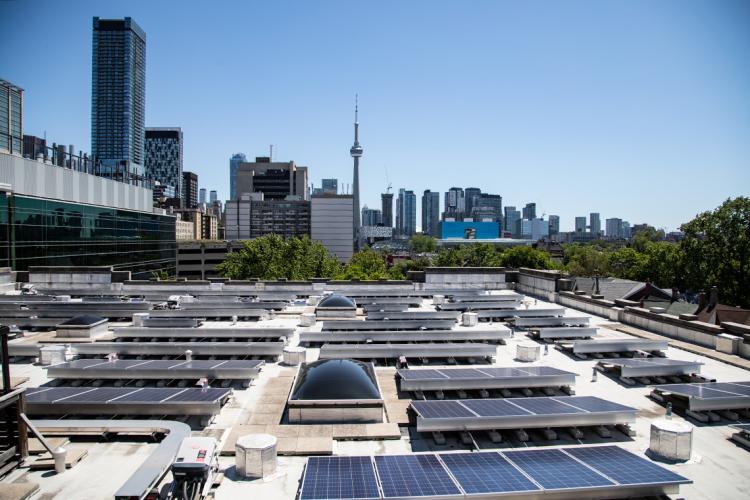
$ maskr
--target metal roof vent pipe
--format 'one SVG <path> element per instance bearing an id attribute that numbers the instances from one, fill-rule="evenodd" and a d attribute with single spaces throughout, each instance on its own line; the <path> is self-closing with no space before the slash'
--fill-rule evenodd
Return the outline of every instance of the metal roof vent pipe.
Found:
<path id="1" fill-rule="evenodd" d="M 192 350 L 186 350 L 185 353 L 185 357 L 187 361 L 192 361 L 192 357 L 193 353 Z"/>
<path id="2" fill-rule="evenodd" d="M 64 447 L 59 447 L 51 451 L 52 456 L 54 460 L 54 468 L 56 474 L 61 474 L 65 472 L 66 466 L 66 457 L 67 451 Z"/>

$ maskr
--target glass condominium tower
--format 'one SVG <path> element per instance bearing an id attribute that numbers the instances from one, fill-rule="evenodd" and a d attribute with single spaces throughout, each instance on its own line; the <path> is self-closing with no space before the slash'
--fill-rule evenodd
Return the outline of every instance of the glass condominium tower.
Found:
<path id="1" fill-rule="evenodd" d="M 92 81 L 92 135 L 91 144 L 93 157 L 100 162 L 100 174 L 126 182 L 139 183 L 144 174 L 145 118 L 145 64 L 146 34 L 129 16 L 123 19 L 103 19 L 93 17 Z"/>

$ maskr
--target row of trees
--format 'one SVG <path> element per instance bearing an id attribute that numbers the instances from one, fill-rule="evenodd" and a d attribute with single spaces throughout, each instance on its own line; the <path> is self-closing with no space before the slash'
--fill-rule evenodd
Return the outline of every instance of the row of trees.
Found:
<path id="1" fill-rule="evenodd" d="M 435 239 L 425 236 L 416 236 L 410 242 L 412 258 L 389 265 L 385 254 L 368 248 L 355 254 L 345 266 L 328 253 L 323 245 L 306 237 L 285 239 L 274 234 L 245 242 L 242 251 L 231 253 L 217 269 L 220 275 L 234 279 L 274 279 L 305 280 L 315 277 L 334 279 L 404 279 L 408 271 L 424 269 L 429 266 L 454 267 L 486 267 L 501 266 L 513 268 L 557 269 L 574 276 L 612 276 L 641 281 L 649 280 L 662 287 L 675 287 L 683 291 L 700 291 L 718 285 L 723 303 L 750 308 L 750 198 L 740 197 L 728 200 L 715 210 L 702 213 L 681 227 L 685 238 L 678 243 L 660 241 L 660 235 L 654 231 L 638 233 L 627 247 L 604 242 L 564 245 L 564 261 L 554 263 L 547 252 L 524 246 L 502 249 L 489 244 L 470 244 L 436 251 Z"/>

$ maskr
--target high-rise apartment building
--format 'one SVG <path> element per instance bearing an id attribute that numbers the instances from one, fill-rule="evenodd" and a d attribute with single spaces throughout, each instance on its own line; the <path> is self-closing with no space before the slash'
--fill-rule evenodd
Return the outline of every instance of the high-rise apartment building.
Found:
<path id="1" fill-rule="evenodd" d="M 590 231 L 596 238 L 601 234 L 601 222 L 599 213 L 590 213 L 589 218 L 589 223 Z"/>
<path id="2" fill-rule="evenodd" d="M 181 198 L 181 202 L 182 208 L 196 208 L 198 204 L 198 178 L 197 174 L 187 171 L 183 171 L 183 178 Z"/>
<path id="3" fill-rule="evenodd" d="M 235 153 L 230 159 L 230 165 L 229 171 L 230 179 L 230 200 L 237 200 L 236 186 L 236 182 L 237 170 L 240 163 L 245 163 L 247 159 L 244 153 Z"/>
<path id="4" fill-rule="evenodd" d="M 0 150 L 10 152 L 21 155 L 23 154 L 23 89 L 20 88 L 5 80 L 0 79 Z"/>
<path id="5" fill-rule="evenodd" d="M 308 174 L 307 167 L 296 165 L 294 161 L 286 162 L 272 162 L 270 157 L 256 157 L 255 162 L 244 162 L 239 164 L 236 179 L 236 193 L 238 197 L 247 193 L 263 193 L 265 200 L 285 200 L 290 195 L 296 197 L 300 200 L 308 200 Z"/>
<path id="6" fill-rule="evenodd" d="M 515 206 L 506 206 L 504 209 L 504 216 L 503 227 L 505 231 L 510 233 L 512 238 L 518 237 L 517 225 L 517 221 L 521 219 L 521 212 L 517 210 Z"/>
<path id="7" fill-rule="evenodd" d="M 183 160 L 183 137 L 181 128 L 177 127 L 171 128 L 150 128 L 145 128 L 145 159 L 144 163 L 146 177 L 153 181 L 158 181 L 161 185 L 172 186 L 178 195 L 182 192 Z"/>
<path id="8" fill-rule="evenodd" d="M 459 187 L 452 187 L 445 194 L 445 198 L 443 218 L 444 220 L 451 219 L 459 221 L 463 220 L 465 212 L 465 194 L 463 189 Z"/>
<path id="9" fill-rule="evenodd" d="M 282 200 L 265 200 L 263 193 L 241 193 L 238 200 L 227 201 L 225 209 L 226 224 L 225 222 L 226 239 L 235 240 L 251 239 L 270 234 L 276 234 L 284 237 L 309 236 L 311 220 L 310 215 L 310 202 L 296 199 Z M 349 225 L 347 232 L 348 241 L 351 242 Z"/>
<path id="10" fill-rule="evenodd" d="M 123 19 L 103 19 L 93 17 L 92 81 L 92 108 L 91 141 L 92 155 L 100 164 L 100 171 L 102 175 L 130 182 L 139 182 L 144 173 L 145 150 L 145 70 L 146 34 L 129 16 Z"/>
<path id="11" fill-rule="evenodd" d="M 202 205 L 207 203 L 207 192 L 206 188 L 200 188 L 199 193 L 199 198 L 198 203 Z"/>
<path id="12" fill-rule="evenodd" d="M 580 217 L 575 217 L 575 232 L 578 233 L 585 233 L 587 224 L 586 217 L 582 217 L 578 216 Z"/>
<path id="13" fill-rule="evenodd" d="M 527 203 L 525 207 L 522 210 L 522 218 L 525 219 L 531 220 L 536 218 L 536 203 Z"/>
<path id="14" fill-rule="evenodd" d="M 377 226 L 382 224 L 382 214 L 381 210 L 368 208 L 366 204 L 362 209 L 361 214 L 362 226 Z"/>
<path id="15" fill-rule="evenodd" d="M 436 238 L 440 238 L 440 193 L 427 190 L 425 190 L 422 197 L 422 204 L 421 208 L 422 212 L 422 233 Z"/>
<path id="16" fill-rule="evenodd" d="M 393 227 L 394 220 L 393 219 L 393 193 L 381 193 L 381 208 L 382 213 L 383 225 L 387 227 Z"/>
<path id="17" fill-rule="evenodd" d="M 605 220 L 605 235 L 609 238 L 613 239 L 617 239 L 621 238 L 622 223 L 622 219 L 616 218 L 610 218 Z"/>
<path id="18" fill-rule="evenodd" d="M 338 194 L 338 179 L 334 178 L 327 179 L 322 179 L 321 184 L 323 194 L 335 195 Z"/>
<path id="19" fill-rule="evenodd" d="M 416 233 L 416 194 L 411 190 L 406 190 L 401 187 L 396 203 L 396 231 L 400 236 L 410 237 Z"/>
<path id="20" fill-rule="evenodd" d="M 549 225 L 549 236 L 554 236 L 559 235 L 560 219 L 559 215 L 549 215 L 548 219 Z"/>

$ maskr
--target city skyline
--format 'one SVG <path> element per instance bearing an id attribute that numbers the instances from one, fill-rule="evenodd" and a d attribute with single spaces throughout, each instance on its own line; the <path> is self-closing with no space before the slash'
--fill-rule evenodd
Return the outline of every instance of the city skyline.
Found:
<path id="1" fill-rule="evenodd" d="M 575 216 L 599 211 L 603 219 L 615 217 L 673 230 L 700 212 L 712 208 L 728 197 L 745 194 L 750 181 L 750 101 L 745 90 L 750 82 L 750 63 L 741 57 L 750 46 L 741 29 L 749 6 L 729 1 L 710 9 L 705 3 L 691 2 L 692 9 L 674 3 L 591 6 L 578 19 L 551 4 L 543 17 L 524 6 L 480 4 L 471 12 L 441 3 L 425 13 L 416 6 L 399 6 L 401 15 L 385 28 L 385 17 L 393 10 L 358 7 L 360 36 L 349 46 L 337 43 L 354 35 L 354 28 L 327 17 L 343 4 L 300 5 L 296 8 L 236 4 L 236 19 L 227 19 L 222 8 L 204 14 L 209 35 L 192 41 L 189 31 L 166 20 L 175 14 L 171 4 L 78 2 L 65 6 L 41 1 L 0 3 L 1 39 L 8 49 L 0 59 L 4 78 L 26 90 L 24 130 L 90 152 L 91 19 L 132 17 L 148 35 L 146 127 L 180 126 L 185 136 L 185 169 L 198 173 L 202 187 L 218 190 L 220 200 L 229 199 L 228 159 L 239 150 L 250 158 L 263 155 L 273 143 L 276 159 L 309 165 L 313 183 L 332 177 L 350 184 L 351 96 L 359 91 L 362 134 L 367 136 L 368 154 L 361 163 L 361 205 L 376 206 L 387 185 L 420 193 L 427 189 L 444 193 L 452 186 L 474 187 L 503 196 L 503 204 L 521 207 L 533 199 L 539 213 L 560 215 L 562 231 L 572 230 Z M 279 29 L 289 39 L 266 41 L 267 28 L 239 35 L 229 28 L 247 16 L 289 15 Z M 270 85 L 263 79 L 249 79 L 259 66 L 280 75 L 299 64 L 308 78 L 294 85 Z M 531 37 L 514 38 L 515 24 L 537 31 L 547 28 L 559 47 L 542 46 Z M 461 35 L 442 41 L 439 30 L 450 26 L 454 16 L 472 26 L 499 24 L 493 30 L 458 27 Z M 259 63 L 242 70 L 231 65 L 232 57 L 251 47 Z M 199 100 L 204 85 L 187 76 L 203 70 L 210 86 L 221 89 L 220 96 Z M 45 64 L 33 66 L 9 55 L 19 51 L 44 54 Z M 300 57 L 298 38 L 311 39 L 309 62 Z M 200 5 L 187 2 L 177 17 L 188 19 Z M 633 202 L 633 194 L 652 198 L 660 209 Z M 443 71 L 473 71 L 468 83 Z M 413 26 L 415 18 L 425 14 L 435 27 Z M 435 74 L 435 54 L 440 54 L 447 69 Z M 329 40 L 320 36 L 334 26 L 340 33 Z M 379 44 L 385 29 L 396 39 Z M 479 65 L 489 53 L 497 64 Z M 383 81 L 379 74 L 395 74 L 394 82 Z M 219 53 L 216 62 L 199 55 Z M 680 12 L 679 23 L 664 20 Z M 207 60 L 199 68 L 187 60 Z M 522 71 L 505 75 L 504 67 Z M 503 47 L 511 39 L 516 51 Z"/>

